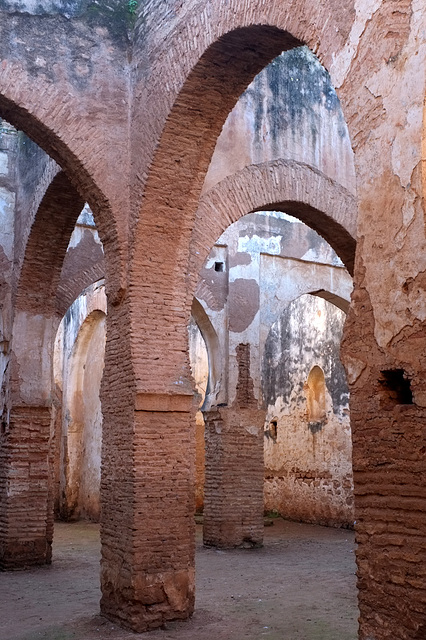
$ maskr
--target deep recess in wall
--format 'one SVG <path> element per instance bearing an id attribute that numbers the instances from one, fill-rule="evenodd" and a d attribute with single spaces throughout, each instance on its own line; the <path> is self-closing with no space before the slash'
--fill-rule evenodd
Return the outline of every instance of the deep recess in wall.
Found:
<path id="1" fill-rule="evenodd" d="M 381 378 L 379 379 L 380 387 L 380 400 L 382 408 L 391 408 L 397 405 L 413 405 L 413 397 L 411 387 L 411 383 L 406 373 L 403 369 L 381 370 Z"/>

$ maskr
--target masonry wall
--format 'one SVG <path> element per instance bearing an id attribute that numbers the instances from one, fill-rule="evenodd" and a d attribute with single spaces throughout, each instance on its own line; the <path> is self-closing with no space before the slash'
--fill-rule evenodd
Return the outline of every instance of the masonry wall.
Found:
<path id="1" fill-rule="evenodd" d="M 290 159 L 307 164 L 318 169 L 353 193 L 355 192 L 355 175 L 353 155 L 348 131 L 336 92 L 333 87 L 328 73 L 307 47 L 297 47 L 278 56 L 258 74 L 241 96 L 226 121 L 217 143 L 204 183 L 203 192 L 207 191 L 225 177 L 241 170 L 246 166 L 278 159 Z"/>
<path id="2" fill-rule="evenodd" d="M 18 188 L 17 171 L 17 164 L 19 152 L 19 145 L 18 132 L 4 120 L 0 119 L 0 215 L 2 232 L 0 236 L 0 275 L 1 279 L 0 294 L 0 407 L 5 408 L 6 399 L 7 369 L 9 361 L 9 347 L 11 339 L 13 318 L 12 311 L 12 296 L 14 247 L 15 235 L 16 193 Z"/>
<path id="3" fill-rule="evenodd" d="M 238 344 L 248 342 L 251 346 L 250 374 L 254 382 L 254 395 L 262 404 L 261 383 L 261 355 L 269 330 L 286 306 L 294 299 L 307 292 L 326 291 L 348 302 L 352 286 L 351 278 L 330 246 L 314 231 L 290 216 L 278 212 L 272 213 L 259 212 L 245 216 L 238 223 L 232 224 L 219 239 L 209 256 L 200 275 L 196 296 L 206 310 L 219 339 L 223 367 L 221 390 L 215 393 L 220 394 L 226 388 L 227 402 L 232 403 L 235 397 L 238 378 L 238 368 L 235 355 Z"/>
<path id="4" fill-rule="evenodd" d="M 98 521 L 100 516 L 100 485 L 102 430 L 102 417 L 99 393 L 104 364 L 106 304 L 104 283 L 100 282 L 88 288 L 71 306 L 61 322 L 55 344 L 55 378 L 58 407 L 56 425 L 57 438 L 55 510 L 58 517 L 65 520 L 86 519 Z"/>
<path id="5" fill-rule="evenodd" d="M 205 264 L 197 290 L 197 296 L 208 316 L 219 342 L 218 353 L 210 353 L 210 357 L 221 358 L 222 368 L 221 388 L 206 398 L 204 406 L 209 420 L 208 437 L 210 442 L 217 429 L 238 431 L 237 425 L 208 410 L 213 395 L 221 400 L 226 396 L 229 406 L 235 403 L 242 380 L 240 352 L 244 348 L 248 355 L 246 376 L 259 407 L 264 406 L 265 509 L 279 511 L 284 517 L 336 526 L 353 526 L 353 494 L 348 391 L 339 352 L 345 313 L 339 308 L 322 298 L 307 294 L 314 291 L 327 296 L 346 309 L 352 286 L 350 277 L 329 245 L 305 225 L 284 214 L 259 212 L 246 216 L 232 226 L 221 236 Z M 307 415 L 307 400 L 303 390 L 310 371 L 315 365 L 321 366 L 326 378 L 326 408 L 323 424 L 310 425 Z M 192 360 L 197 380 L 202 380 L 207 363 L 200 363 L 201 344 L 193 339 L 190 343 Z M 254 428 L 247 414 L 246 439 Z M 197 494 L 201 494 L 202 475 L 197 476 Z M 243 449 L 244 432 L 242 428 L 237 445 Z M 199 465 L 202 466 L 202 448 L 197 444 Z M 276 421 L 276 434 L 271 434 L 271 421 Z M 198 439 L 203 435 L 199 426 Z M 208 461 L 211 470 L 215 462 Z M 232 478 L 232 468 L 226 471 Z M 221 450 L 219 441 L 214 448 Z"/>
<path id="6" fill-rule="evenodd" d="M 204 504 L 205 461 L 205 425 L 201 408 L 204 403 L 206 394 L 209 374 L 209 368 L 208 355 L 205 343 L 201 333 L 194 319 L 192 317 L 188 328 L 189 338 L 189 349 L 192 375 L 193 375 L 197 393 L 199 394 L 199 407 L 195 416 L 196 459 L 195 468 L 195 505 L 196 511 L 202 511 Z"/>
<path id="7" fill-rule="evenodd" d="M 86 2 L 0 1 L 0 107 L 4 118 L 9 116 L 58 160 L 96 211 L 108 261 L 110 306 L 104 400 L 107 439 L 104 450 L 103 595 L 102 612 L 138 631 L 162 625 L 167 619 L 190 616 L 194 604 L 192 504 L 188 489 L 192 470 L 187 458 L 177 458 L 180 445 L 192 452 L 189 368 L 186 353 L 186 328 L 193 291 L 188 270 L 189 239 L 204 175 L 227 113 L 260 69 L 283 50 L 305 41 L 329 70 L 342 102 L 355 154 L 358 213 L 351 214 L 352 242 L 356 236 L 355 288 L 346 329 L 343 352 L 351 389 L 354 448 L 361 638 L 415 640 L 425 634 L 424 509 L 425 352 L 424 123 L 425 72 L 426 58 L 423 0 L 313 2 L 192 0 L 171 3 L 158 0 L 141 3 L 135 16 L 134 47 L 129 46 L 127 21 L 119 20 L 115 10 L 127 2 L 90 3 L 99 19 L 107 13 L 110 20 L 92 19 Z M 35 479 L 46 488 L 41 503 L 48 501 L 45 457 L 51 416 L 37 402 L 32 415 L 26 406 L 5 423 L 13 432 L 45 434 L 26 451 L 19 437 L 8 433 L 3 479 L 24 478 L 30 462 L 38 472 Z M 9 528 L 4 545 L 27 543 L 31 552 L 46 542 L 45 509 L 34 510 L 31 492 L 19 499 L 2 501 Z M 395 399 L 386 372 L 411 383 L 412 401 L 383 406 L 383 387 Z M 175 515 L 173 530 L 164 526 L 152 506 L 158 494 Z M 23 540 L 20 518 L 30 503 L 37 531 Z M 331 240 L 341 247 L 341 227 L 331 216 Z M 142 483 L 137 464 L 146 465 L 151 483 Z M 216 215 L 202 221 L 204 228 L 215 227 Z M 160 440 L 160 428 L 168 428 L 169 439 Z M 353 265 L 354 242 L 349 246 Z M 39 444 L 44 458 L 36 457 Z M 268 194 L 274 200 L 274 184 Z"/>
<path id="8" fill-rule="evenodd" d="M 262 370 L 262 384 L 267 410 L 265 429 L 265 508 L 292 519 L 321 524 L 353 527 L 354 522 L 351 435 L 349 409 L 349 395 L 344 371 L 339 356 L 340 344 L 345 316 L 344 312 L 325 300 L 312 295 L 303 295 L 291 303 L 270 330 L 265 346 Z M 320 411 L 315 415 L 310 406 L 310 394 L 317 392 L 310 380 L 313 369 L 323 376 L 324 397 L 318 399 Z"/>

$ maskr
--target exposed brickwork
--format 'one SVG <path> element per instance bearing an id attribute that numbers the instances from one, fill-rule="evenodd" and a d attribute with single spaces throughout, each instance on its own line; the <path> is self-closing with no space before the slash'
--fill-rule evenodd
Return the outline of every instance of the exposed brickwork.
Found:
<path id="1" fill-rule="evenodd" d="M 424 239 L 424 185 L 421 174 L 422 111 L 425 91 L 424 8 L 419 0 L 369 3 L 346 0 L 322 3 L 309 0 L 270 2 L 203 0 L 171 4 L 157 0 L 143 4 L 137 26 L 132 62 L 123 28 L 119 38 L 103 22 L 94 24 L 78 17 L 21 15 L 2 11 L 0 25 L 0 113 L 23 129 L 62 166 L 75 188 L 92 206 L 106 254 L 106 273 L 109 296 L 108 343 L 102 396 L 105 425 L 103 500 L 103 611 L 138 630 L 161 625 L 165 619 L 187 615 L 191 611 L 193 563 L 187 464 L 177 462 L 189 432 L 190 415 L 179 412 L 134 418 L 136 391 L 167 394 L 182 386 L 190 389 L 186 329 L 197 272 L 188 273 L 190 239 L 202 183 L 216 139 L 229 110 L 257 71 L 284 48 L 305 41 L 330 71 L 341 98 L 356 154 L 359 215 L 355 290 L 344 350 L 352 392 L 351 409 L 354 420 L 355 485 L 359 543 L 358 554 L 362 640 L 416 640 L 424 635 L 426 581 L 422 572 L 424 549 L 423 461 L 424 389 L 424 290 L 421 273 L 426 270 Z M 380 371 L 401 368 L 412 378 L 414 404 L 406 409 L 380 407 Z M 164 494 L 170 509 L 173 482 L 181 489 L 172 536 L 157 520 L 151 525 L 151 507 Z M 159 448 L 167 457 L 167 470 L 177 464 L 183 475 L 162 475 L 164 458 L 150 466 L 155 446 L 146 447 L 149 436 L 166 427 L 171 431 L 170 448 Z M 151 474 L 148 489 L 139 475 L 142 462 Z M 331 244 L 339 236 L 340 227 L 329 226 Z M 191 248 L 202 255 L 210 246 L 198 242 Z M 143 577 L 152 571 L 154 588 L 148 589 Z M 206 237 L 216 228 L 206 215 Z M 133 219 L 129 226 L 130 190 Z M 315 224 L 317 213 L 313 211 L 308 223 Z M 39 431 L 47 431 L 47 417 Z"/>
<path id="2" fill-rule="evenodd" d="M 14 465 L 29 466 L 31 483 L 31 467 L 37 468 L 37 476 L 34 480 L 34 498 L 31 502 L 31 509 L 25 511 L 26 527 L 32 537 L 21 547 L 17 547 L 14 541 L 17 527 L 22 526 L 21 503 L 17 500 L 7 500 L 2 510 L 10 525 L 0 532 L 0 538 L 6 549 L 8 567 L 13 567 L 13 549 L 16 550 L 16 566 L 50 561 L 50 548 L 53 532 L 53 498 L 54 450 L 50 439 L 50 419 L 54 420 L 52 412 L 51 374 L 46 376 L 46 364 L 51 366 L 50 360 L 58 322 L 51 319 L 54 309 L 55 298 L 63 261 L 73 228 L 84 203 L 63 172 L 56 173 L 53 167 L 54 176 L 39 204 L 27 243 L 16 294 L 14 337 L 10 367 L 11 401 L 12 405 L 9 429 L 13 436 L 9 444 L 10 452 L 1 465 L 8 484 L 7 491 L 14 495 L 22 494 L 19 477 L 13 470 Z M 40 351 L 37 357 L 21 357 L 23 344 L 26 340 L 32 341 Z M 40 425 L 40 435 L 44 448 L 34 435 L 37 431 L 40 410 L 49 427 Z M 41 543 L 37 536 L 42 536 L 43 530 L 47 536 L 46 551 L 40 548 Z M 31 497 L 29 489 L 22 497 L 22 504 Z M 28 425 L 28 420 L 32 420 L 34 411 L 36 426 Z M 43 457 L 44 463 L 35 464 L 39 456 Z M 42 412 L 38 405 L 41 401 L 45 403 Z"/>
<path id="3" fill-rule="evenodd" d="M 263 449 L 263 426 L 265 418 L 265 410 L 258 409 L 257 402 L 253 395 L 253 382 L 250 375 L 250 348 L 248 344 L 240 344 L 237 349 L 237 356 L 239 371 L 236 400 L 231 407 L 216 407 L 204 412 L 206 449 L 205 468 L 204 543 L 222 548 L 244 546 L 256 546 L 263 544 L 263 482 L 264 472 Z"/>
<path id="4" fill-rule="evenodd" d="M 341 186 L 318 171 L 298 162 L 282 160 L 256 165 L 252 165 L 226 178 L 201 197 L 192 234 L 191 271 L 198 273 L 212 246 L 227 227 L 249 212 L 259 210 L 279 210 L 293 215 L 317 231 L 333 248 L 342 260 L 350 273 L 353 272 L 355 249 L 357 206 L 354 196 Z"/>
<path id="5" fill-rule="evenodd" d="M 25 257 L 20 276 L 18 287 L 16 304 L 19 309 L 29 310 L 33 313 L 47 313 L 49 304 L 54 304 L 63 263 L 71 235 L 78 217 L 84 205 L 84 201 L 72 186 L 64 173 L 60 172 L 54 178 L 46 191 L 38 209 L 26 246 Z"/>
<path id="6" fill-rule="evenodd" d="M 135 412 L 133 446 L 124 438 L 119 424 L 105 434 L 104 448 L 108 465 L 102 477 L 103 502 L 102 547 L 102 595 L 101 608 L 104 615 L 140 632 L 160 626 L 167 620 L 185 618 L 192 613 L 194 605 L 194 482 L 195 412 L 145 411 Z M 131 456 L 128 466 L 113 464 L 112 456 L 118 456 L 121 461 L 124 455 Z M 115 470 L 118 477 L 111 477 L 111 470 Z"/>
<path id="7" fill-rule="evenodd" d="M 81 237 L 76 245 L 69 248 L 64 259 L 59 283 L 56 292 L 56 309 L 60 316 L 63 316 L 68 308 L 81 293 L 82 291 L 95 282 L 105 277 L 105 262 L 103 250 L 101 244 L 95 240 L 93 228 L 85 228 Z"/>
<path id="8" fill-rule="evenodd" d="M 56 310 L 59 316 L 63 316 L 68 308 L 87 287 L 96 282 L 104 278 L 105 272 L 105 266 L 103 260 L 86 269 L 76 272 L 73 270 L 73 274 L 69 278 L 67 272 L 62 271 L 60 282 L 58 286 L 56 298 Z"/>
<path id="9" fill-rule="evenodd" d="M 266 412 L 253 408 L 241 408 L 237 407 L 219 407 L 204 413 L 206 448 L 204 502 L 204 526 L 203 535 L 205 544 L 225 548 L 231 547 L 261 545 L 263 541 L 263 480 L 264 474 L 263 451 L 263 426 Z"/>
<path id="10" fill-rule="evenodd" d="M 351 419 L 353 439 L 353 458 L 359 599 L 361 618 L 361 639 L 373 637 L 379 640 L 398 638 L 405 640 L 423 638 L 426 632 L 424 597 L 425 591 L 423 561 L 425 551 L 423 534 L 426 524 L 423 502 L 426 465 L 424 445 L 426 412 L 416 401 L 424 392 L 424 386 L 418 374 L 424 364 L 426 356 L 423 342 L 417 332 L 418 373 L 412 378 L 412 368 L 404 361 L 392 359 L 374 345 L 374 322 L 371 303 L 367 291 L 360 287 L 356 293 L 345 330 L 345 340 L 342 346 L 344 361 L 349 371 Z M 380 381 L 383 377 L 382 370 L 403 368 L 410 378 L 415 404 L 401 404 L 392 400 L 392 391 L 386 401 L 386 391 Z M 360 316 L 363 320 L 362 329 L 359 323 Z"/>
<path id="11" fill-rule="evenodd" d="M 51 473 L 52 467 L 53 446 L 50 409 L 46 407 L 15 407 L 11 413 L 9 425 L 2 425 L 0 456 L 0 494 L 2 505 L 2 511 L 0 521 L 0 569 L 22 568 L 51 562 L 51 546 L 53 534 L 53 478 Z"/>

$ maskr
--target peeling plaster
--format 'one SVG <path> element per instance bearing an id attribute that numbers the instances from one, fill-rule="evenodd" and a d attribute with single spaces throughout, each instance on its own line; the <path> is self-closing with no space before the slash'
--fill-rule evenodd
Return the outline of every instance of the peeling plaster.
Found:
<path id="1" fill-rule="evenodd" d="M 333 56 L 333 60 L 330 71 L 331 78 L 336 89 L 340 88 L 343 84 L 350 69 L 351 65 L 357 54 L 360 41 L 368 23 L 374 14 L 383 4 L 383 0 L 356 0 L 355 5 L 356 17 L 347 42 L 344 48 L 338 54 Z"/>
<path id="2" fill-rule="evenodd" d="M 394 137 L 390 142 L 391 146 L 392 169 L 395 175 L 399 177 L 402 185 L 405 189 L 410 186 L 413 171 L 421 159 L 421 147 L 418 142 L 423 120 L 423 105 L 426 88 L 426 79 L 418 70 L 423 66 L 426 59 L 426 42 L 422 42 L 423 37 L 421 33 L 424 29 L 423 20 L 418 20 L 416 29 L 412 28 L 407 46 L 399 64 L 393 65 L 384 63 L 378 72 L 371 77 L 366 84 L 369 91 L 376 97 L 381 96 L 386 114 L 386 127 L 391 124 Z M 403 62 L 405 72 L 400 75 L 400 66 Z M 416 52 L 413 56 L 412 50 Z"/>
<path id="3" fill-rule="evenodd" d="M 4 176 L 8 174 L 8 154 L 5 152 L 0 152 L 0 176 Z"/>
<path id="4" fill-rule="evenodd" d="M 13 259 L 14 231 L 15 196 L 16 194 L 0 186 L 0 217 L 1 239 L 1 245 L 9 261 Z"/>
<path id="5" fill-rule="evenodd" d="M 366 264 L 366 281 L 372 302 L 375 324 L 374 335 L 379 347 L 386 348 L 398 334 L 416 318 L 420 320 L 424 318 L 424 291 L 419 291 L 418 299 L 411 295 L 407 297 L 400 287 L 405 280 L 416 278 L 416 274 L 425 269 L 424 232 L 424 221 L 420 201 L 423 195 L 415 178 L 422 155 L 424 97 L 426 92 L 426 38 L 426 17 L 423 0 L 413 0 L 410 21 L 410 29 L 408 38 L 396 57 L 383 61 L 381 67 L 366 80 L 366 86 L 374 96 L 380 95 L 384 114 L 379 124 L 371 133 L 368 146 L 363 150 L 362 164 L 367 169 L 358 176 L 360 192 L 368 190 L 368 184 L 373 181 L 377 182 L 378 196 L 386 204 L 386 197 L 379 189 L 386 189 L 386 184 L 380 185 L 380 176 L 388 175 L 390 180 L 397 179 L 404 191 L 389 190 L 390 216 L 374 222 L 362 210 L 362 195 L 359 223 L 359 233 L 367 238 L 373 222 L 376 238 L 382 238 L 376 252 L 376 242 L 370 234 L 369 249 L 372 257 Z M 367 209 L 371 208 L 371 201 L 367 200 Z M 401 198 L 401 204 L 397 203 L 397 198 Z M 374 165 L 375 171 L 368 171 Z M 383 268 L 383 260 L 387 267 Z"/>

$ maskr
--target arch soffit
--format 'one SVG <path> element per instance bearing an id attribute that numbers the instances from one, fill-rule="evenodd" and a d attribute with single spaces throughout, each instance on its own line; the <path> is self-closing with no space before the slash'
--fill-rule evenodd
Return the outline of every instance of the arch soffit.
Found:
<path id="1" fill-rule="evenodd" d="M 121 253 L 120 237 L 124 237 L 124 231 L 119 237 L 119 227 L 113 213 L 114 210 L 126 211 L 126 203 L 113 201 L 114 196 L 121 200 L 126 197 L 124 189 L 110 189 L 108 184 L 102 185 L 103 174 L 108 176 L 113 172 L 103 171 L 104 165 L 99 162 L 99 158 L 108 158 L 108 149 L 103 150 L 99 144 L 99 131 L 93 125 L 93 118 L 85 120 L 79 117 L 81 105 L 77 98 L 73 99 L 66 88 L 29 75 L 19 66 L 9 63 L 0 66 L 0 116 L 16 128 L 22 131 L 44 150 L 63 170 L 76 193 L 90 204 L 105 251 L 108 271 L 108 283 L 112 299 L 120 294 L 123 278 L 123 264 Z M 105 142 L 109 148 L 116 146 L 124 156 L 125 151 L 122 144 L 115 145 Z M 101 115 L 99 127 L 103 124 Z M 60 109 L 52 107 L 61 105 Z"/>
<path id="2" fill-rule="evenodd" d="M 63 262 L 75 223 L 84 205 L 84 201 L 72 185 L 63 171 L 58 171 L 45 191 L 37 210 L 29 233 L 22 265 L 18 282 L 16 303 L 17 309 L 27 311 L 36 314 L 43 314 L 54 309 L 56 298 L 56 293 L 59 282 Z"/>
<path id="3" fill-rule="evenodd" d="M 353 273 L 356 239 L 357 205 L 355 197 L 343 187 L 317 170 L 302 163 L 285 160 L 279 160 L 256 165 L 251 165 L 223 180 L 201 197 L 192 234 L 191 253 L 191 273 L 198 274 L 211 248 L 226 228 L 248 213 L 263 210 L 278 210 L 294 216 L 318 232 L 332 247 L 342 260 L 349 272 Z"/>
<path id="4" fill-rule="evenodd" d="M 156 58 L 149 83 L 144 76 L 135 93 L 142 105 L 155 103 L 157 108 L 148 123 L 145 108 L 135 112 L 136 120 L 141 120 L 141 128 L 150 134 L 146 144 L 152 150 L 139 156 L 145 166 L 141 167 L 149 186 L 151 173 L 157 185 L 160 171 L 164 180 L 172 167 L 172 174 L 179 183 L 178 173 L 186 174 L 196 154 L 197 180 L 203 180 L 212 153 L 212 149 L 226 118 L 241 94 L 257 74 L 272 60 L 283 51 L 305 43 L 317 56 L 327 69 L 338 51 L 343 48 L 355 14 L 353 0 L 342 0 L 348 8 L 343 21 L 341 8 L 337 11 L 310 0 L 264 3 L 238 3 L 231 11 L 225 10 L 220 0 L 207 3 L 199 2 L 189 18 L 184 10 L 179 21 L 173 22 L 169 33 L 165 35 L 162 30 L 162 43 L 150 42 L 145 46 L 155 46 Z M 164 73 L 158 73 L 159 69 L 169 69 L 168 91 L 164 93 Z M 197 149 L 196 140 L 202 140 L 202 153 Z M 191 157 L 187 162 L 182 162 L 183 156 Z M 191 144 L 182 146 L 189 137 Z"/>
<path id="5" fill-rule="evenodd" d="M 43 172 L 38 182 L 34 189 L 31 203 L 28 209 L 28 213 L 20 231 L 18 234 L 15 226 L 15 261 L 17 261 L 19 272 L 25 257 L 25 253 L 28 242 L 38 211 L 47 191 L 55 178 L 61 171 L 60 167 L 53 159 L 49 157 Z"/>
<path id="6" fill-rule="evenodd" d="M 84 363 L 86 359 L 89 346 L 93 336 L 100 323 L 105 321 L 106 317 L 105 310 L 94 308 L 86 314 L 79 327 L 77 335 L 71 351 L 69 355 L 69 381 L 66 390 L 67 395 L 74 395 L 75 390 L 81 390 L 84 380 L 82 374 Z"/>
<path id="7" fill-rule="evenodd" d="M 65 314 L 67 310 L 84 291 L 92 285 L 105 278 L 105 265 L 103 260 L 94 265 L 73 275 L 66 279 L 61 278 L 58 286 L 56 298 L 56 313 L 61 317 Z"/>
<path id="8" fill-rule="evenodd" d="M 345 45 L 355 18 L 354 0 L 342 0 L 337 9 L 314 0 L 283 0 L 279 2 L 257 3 L 235 2 L 232 10 L 224 9 L 222 0 L 205 0 L 192 7 L 190 16 L 182 9 L 177 21 L 169 20 L 169 33 L 164 33 L 168 26 L 165 20 L 161 33 L 162 43 L 155 42 L 155 30 L 153 40 L 146 40 L 146 33 L 139 49 L 143 52 L 145 45 L 156 49 L 156 64 L 152 66 L 153 76 L 148 83 L 144 75 L 136 93 L 143 96 L 142 104 L 153 99 L 156 93 L 163 97 L 157 105 L 155 124 L 157 128 L 162 128 L 168 112 L 173 111 L 175 98 L 185 92 L 185 84 L 209 56 L 210 49 L 220 48 L 222 42 L 228 50 L 227 66 L 231 68 L 234 63 L 231 59 L 232 47 L 238 46 L 254 50 L 261 35 L 257 54 L 259 71 L 284 50 L 299 44 L 306 44 L 316 55 L 325 68 L 329 68 L 337 54 Z M 172 71 L 168 81 L 169 91 L 164 96 L 164 75 L 157 73 L 159 68 Z M 245 72 L 241 74 L 247 87 L 256 74 L 250 75 L 250 69 L 243 67 Z M 140 115 L 146 122 L 146 114 L 144 108 Z M 236 99 L 246 87 L 243 87 Z M 152 140 L 153 149 L 156 143 Z"/>
<path id="9" fill-rule="evenodd" d="M 347 315 L 349 308 L 350 300 L 343 297 L 332 292 L 322 289 L 315 291 L 309 291 L 310 295 L 314 295 L 323 299 L 337 307 Z"/>

